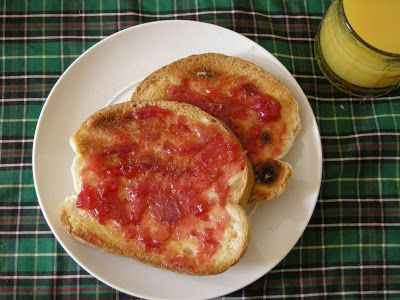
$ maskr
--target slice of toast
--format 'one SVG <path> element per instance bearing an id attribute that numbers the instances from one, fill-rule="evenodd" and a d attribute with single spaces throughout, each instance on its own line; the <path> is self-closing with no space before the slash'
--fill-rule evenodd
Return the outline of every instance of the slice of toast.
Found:
<path id="1" fill-rule="evenodd" d="M 79 240 L 107 251 L 178 272 L 201 275 L 217 274 L 224 271 L 233 265 L 244 255 L 249 239 L 249 224 L 242 206 L 246 203 L 252 189 L 253 179 L 252 169 L 243 149 L 237 139 L 223 123 L 194 106 L 182 103 L 155 101 L 141 101 L 115 105 L 98 111 L 82 124 L 70 140 L 76 155 L 72 168 L 77 195 L 65 198 L 61 214 L 61 221 L 66 231 Z"/>
<path id="2" fill-rule="evenodd" d="M 291 177 L 292 170 L 289 164 L 279 160 L 291 147 L 301 127 L 298 105 L 290 91 L 276 78 L 258 66 L 242 59 L 213 53 L 194 55 L 174 62 L 155 71 L 142 81 L 133 93 L 131 100 L 136 101 L 146 99 L 153 99 L 185 102 L 199 107 L 205 111 L 221 120 L 235 133 L 246 150 L 254 167 L 255 179 L 254 189 L 249 201 L 269 200 L 277 197 L 284 191 Z"/>

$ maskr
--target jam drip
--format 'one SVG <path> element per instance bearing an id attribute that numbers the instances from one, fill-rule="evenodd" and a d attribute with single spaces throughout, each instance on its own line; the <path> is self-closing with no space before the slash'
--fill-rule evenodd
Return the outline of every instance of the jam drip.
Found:
<path id="1" fill-rule="evenodd" d="M 86 210 L 102 224 L 112 221 L 123 233 L 126 239 L 138 239 L 148 251 L 163 252 L 168 241 L 180 240 L 193 236 L 198 240 L 199 250 L 198 256 L 204 258 L 212 256 L 218 248 L 225 227 L 229 219 L 224 209 L 230 188 L 228 180 L 246 167 L 245 153 L 235 141 L 224 133 L 215 125 L 205 125 L 175 114 L 171 111 L 147 105 L 133 113 L 126 112 L 123 117 L 135 121 L 122 123 L 108 130 L 112 142 L 101 150 L 94 151 L 86 159 L 86 167 L 81 171 L 82 189 L 78 196 L 76 207 Z M 96 141 L 90 140 L 92 149 L 97 149 Z"/>
<path id="2" fill-rule="evenodd" d="M 216 74 L 212 74 L 209 76 L 195 76 L 192 78 L 183 79 L 179 85 L 172 85 L 167 88 L 167 95 L 169 100 L 178 101 L 189 103 L 198 107 L 212 115 L 224 121 L 239 138 L 244 147 L 248 150 L 250 159 L 257 161 L 259 157 L 268 154 L 269 157 L 276 157 L 280 155 L 282 146 L 281 136 L 286 132 L 286 126 L 280 122 L 281 118 L 281 104 L 272 97 L 262 93 L 252 84 L 248 83 L 245 78 L 236 76 L 223 76 Z M 265 143 L 265 136 L 267 136 L 274 143 Z"/>

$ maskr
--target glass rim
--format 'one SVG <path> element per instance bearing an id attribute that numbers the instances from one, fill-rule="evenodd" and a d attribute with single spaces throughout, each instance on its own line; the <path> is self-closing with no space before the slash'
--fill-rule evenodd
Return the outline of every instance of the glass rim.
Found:
<path id="1" fill-rule="evenodd" d="M 343 0 L 339 0 L 339 11 L 341 16 L 344 20 L 344 22 L 346 26 L 354 37 L 365 46 L 371 50 L 380 54 L 386 56 L 394 58 L 400 58 L 400 53 L 397 53 L 387 52 L 373 46 L 367 42 L 360 36 L 357 33 L 351 25 L 349 21 L 346 16 L 343 3 Z"/>

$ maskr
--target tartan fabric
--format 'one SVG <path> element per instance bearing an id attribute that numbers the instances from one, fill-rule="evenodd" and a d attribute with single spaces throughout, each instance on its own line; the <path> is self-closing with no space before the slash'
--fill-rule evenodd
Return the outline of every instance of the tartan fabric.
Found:
<path id="1" fill-rule="evenodd" d="M 146 22 L 170 19 L 188 19 L 212 23 L 232 29 L 252 39 L 267 49 L 281 61 L 295 77 L 308 97 L 320 129 L 323 148 L 324 164 L 322 184 L 317 206 L 309 225 L 300 240 L 285 259 L 268 274 L 245 288 L 225 297 L 226 299 L 309 298 L 383 299 L 388 298 L 400 298 L 400 165 L 400 91 L 396 91 L 387 96 L 362 102 L 336 90 L 326 81 L 317 67 L 313 54 L 314 37 L 324 12 L 330 4 L 329 0 L 271 0 L 236 1 L 230 0 L 120 1 L 49 1 L 32 1 L 0 0 L 0 65 L 1 95 L 0 120 L 0 299 L 61 298 L 134 299 L 103 284 L 84 271 L 67 255 L 54 238 L 41 212 L 33 185 L 31 160 L 34 131 L 43 104 L 52 87 L 61 74 L 80 54 L 103 38 L 122 29 Z"/>

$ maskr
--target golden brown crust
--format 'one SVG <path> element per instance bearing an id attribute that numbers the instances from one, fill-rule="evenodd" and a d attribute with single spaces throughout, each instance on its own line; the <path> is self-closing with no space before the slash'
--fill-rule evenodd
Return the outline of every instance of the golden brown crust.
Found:
<path id="1" fill-rule="evenodd" d="M 284 156 L 291 147 L 301 127 L 300 121 L 299 108 L 297 103 L 288 89 L 276 78 L 258 66 L 254 64 L 239 58 L 213 53 L 205 53 L 207 54 L 193 55 L 188 57 L 174 62 L 157 70 L 151 74 L 141 82 L 132 95 L 131 100 L 135 102 L 143 99 L 168 100 L 167 89 L 171 84 L 178 85 L 183 78 L 191 77 L 196 72 L 205 76 L 210 75 L 220 74 L 236 76 L 245 76 L 249 83 L 253 84 L 259 90 L 272 96 L 281 103 L 282 108 L 281 115 L 286 124 L 286 132 L 284 136 L 282 153 L 276 157 L 271 157 L 269 153 L 265 153 L 263 160 L 255 162 L 255 169 L 259 165 L 263 165 L 265 161 L 270 161 L 271 158 L 276 160 L 276 164 L 285 166 L 280 169 L 279 180 L 267 184 L 256 179 L 253 191 L 248 202 L 253 202 L 273 199 L 283 192 L 291 176 L 291 169 L 289 165 L 277 160 Z"/>
<path id="2" fill-rule="evenodd" d="M 168 261 L 168 255 L 185 255 L 181 244 L 168 244 L 168 250 L 160 254 L 151 251 L 147 251 L 141 243 L 135 239 L 125 239 L 122 233 L 111 220 L 105 224 L 101 224 L 86 211 L 76 208 L 76 195 L 66 198 L 60 215 L 62 223 L 66 231 L 80 241 L 100 248 L 108 252 L 133 258 L 142 262 L 179 272 L 200 275 L 209 275 L 223 272 L 237 262 L 244 254 L 248 244 L 249 232 L 247 216 L 241 205 L 245 204 L 252 189 L 253 179 L 251 164 L 247 160 L 247 168 L 240 173 L 228 197 L 228 203 L 225 208 L 230 216 L 230 220 L 219 249 L 210 260 L 199 265 L 196 261 L 196 257 L 192 254 L 184 258 L 190 261 L 185 265 L 171 265 Z M 106 131 L 106 128 L 118 126 L 119 122 L 124 122 L 120 116 L 127 112 L 131 112 L 143 106 L 152 105 L 173 110 L 177 113 L 201 122 L 212 123 L 217 126 L 228 135 L 235 139 L 237 139 L 224 124 L 194 106 L 182 103 L 153 101 L 141 101 L 135 103 L 131 102 L 115 105 L 102 110 L 96 113 L 83 123 L 71 139 L 71 143 L 78 158 L 74 167 L 74 176 L 79 177 L 79 171 L 83 166 L 85 157 L 95 150 L 98 151 L 98 147 L 104 147 L 113 143 Z M 184 242 L 190 245 L 194 242 L 190 240 Z M 92 149 L 95 144 L 97 149 Z M 231 239 L 233 235 L 237 239 Z M 234 240 L 238 244 L 232 244 Z M 78 192 L 80 188 L 78 183 Z"/>

